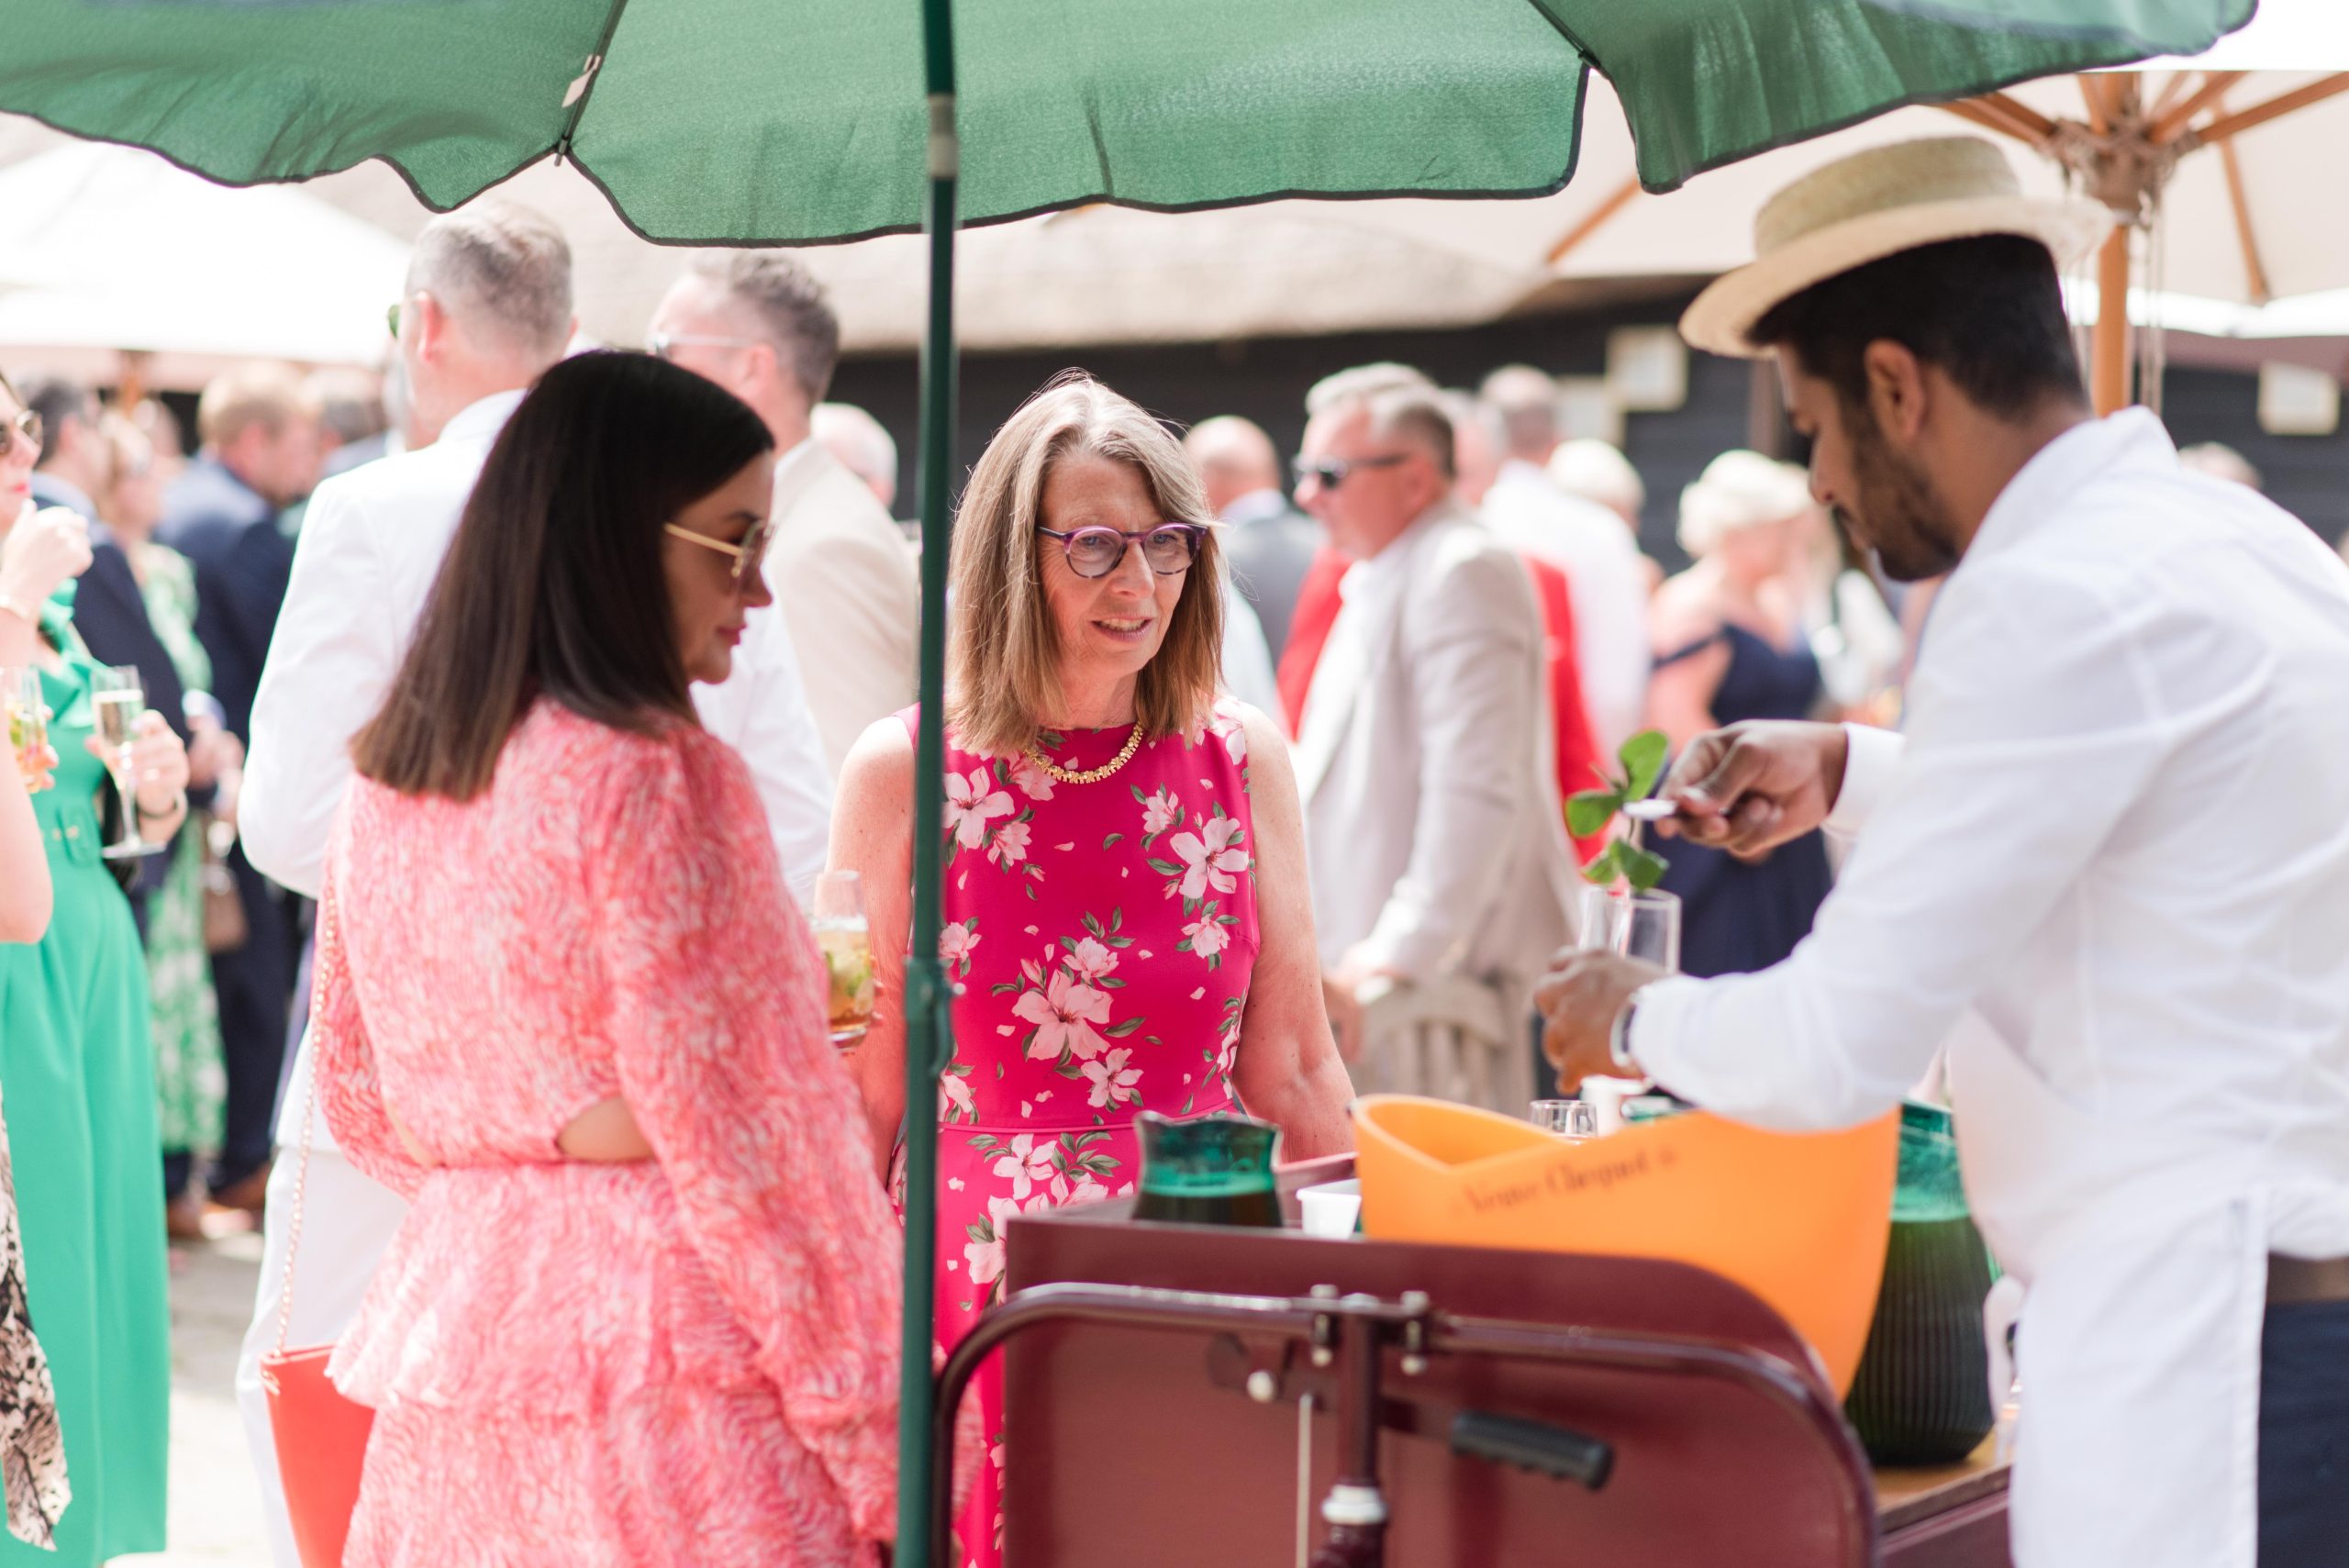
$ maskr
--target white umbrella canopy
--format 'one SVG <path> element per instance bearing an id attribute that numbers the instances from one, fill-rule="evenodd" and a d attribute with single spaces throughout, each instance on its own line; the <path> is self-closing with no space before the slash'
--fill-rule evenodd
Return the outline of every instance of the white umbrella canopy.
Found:
<path id="1" fill-rule="evenodd" d="M 0 272 L 22 278 L 28 286 L 0 290 L 0 352 L 9 364 L 109 377 L 121 350 L 149 352 L 148 384 L 192 385 L 233 359 L 265 356 L 308 363 L 368 366 L 381 362 L 387 339 L 383 310 L 398 295 L 406 247 L 380 228 L 288 187 L 234 190 L 216 186 L 143 150 L 79 141 L 62 144 L 0 170 Z"/>

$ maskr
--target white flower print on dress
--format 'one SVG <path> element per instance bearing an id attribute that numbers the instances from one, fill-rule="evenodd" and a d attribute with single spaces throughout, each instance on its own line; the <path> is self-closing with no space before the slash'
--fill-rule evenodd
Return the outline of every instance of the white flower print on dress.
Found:
<path id="1" fill-rule="evenodd" d="M 1171 791 L 1162 789 L 1148 796 L 1143 802 L 1144 810 L 1143 829 L 1145 837 L 1154 837 L 1174 823 L 1180 816 L 1180 807 Z"/>
<path id="2" fill-rule="evenodd" d="M 1004 1222 L 1019 1212 L 1017 1202 L 995 1196 L 987 1201 L 988 1218 L 970 1224 L 966 1231 L 970 1238 L 963 1251 L 973 1285 L 987 1287 L 1001 1276 L 1005 1262 Z"/>
<path id="3" fill-rule="evenodd" d="M 1210 726 L 1211 731 L 1220 740 L 1229 757 L 1235 766 L 1244 765 L 1247 759 L 1247 742 L 1244 723 L 1237 714 L 1219 708 Z"/>
<path id="4" fill-rule="evenodd" d="M 985 837 L 989 818 L 1011 814 L 1013 805 L 1008 793 L 993 788 L 985 766 L 974 767 L 966 777 L 950 769 L 945 775 L 945 825 L 962 848 L 977 849 Z"/>
<path id="5" fill-rule="evenodd" d="M 1136 1086 L 1143 1076 L 1141 1068 L 1128 1066 L 1133 1053 L 1130 1048 L 1119 1048 L 1109 1051 L 1102 1060 L 1086 1063 L 1081 1071 L 1092 1085 L 1088 1103 L 1097 1110 L 1139 1101 L 1140 1095 Z"/>
<path id="6" fill-rule="evenodd" d="M 1030 801 L 1048 801 L 1053 798 L 1054 782 L 1051 775 L 1023 755 L 1012 769 L 1012 782 Z"/>
<path id="7" fill-rule="evenodd" d="M 952 979 L 967 979 L 971 970 L 972 951 L 982 940 L 978 930 L 979 919 L 974 916 L 964 921 L 945 925 L 940 932 L 940 960 Z"/>
<path id="8" fill-rule="evenodd" d="M 951 1067 L 939 1078 L 941 1124 L 960 1120 L 974 1122 L 978 1114 L 968 1080 L 969 1066 Z"/>
<path id="9" fill-rule="evenodd" d="M 1040 1146 L 1037 1135 L 1023 1133 L 1012 1137 L 1002 1156 L 991 1168 L 991 1173 L 1012 1184 L 1012 1198 L 1025 1201 L 1039 1188 L 1052 1182 L 1058 1169 L 1054 1145 L 1048 1135 Z"/>
<path id="10" fill-rule="evenodd" d="M 1114 973 L 1118 964 L 1118 954 L 1102 941 L 1090 936 L 1078 940 L 1070 951 L 1066 963 L 1075 975 L 1088 983 L 1096 983 Z"/>
<path id="11" fill-rule="evenodd" d="M 1030 842 L 1031 826 L 1024 819 L 1003 824 L 987 842 L 986 851 L 987 858 L 1001 868 L 1008 869 L 1026 859 Z"/>
<path id="12" fill-rule="evenodd" d="M 1203 898 L 1210 889 L 1219 894 L 1230 893 L 1236 885 L 1233 873 L 1248 870 L 1251 862 L 1247 852 L 1234 845 L 1245 831 L 1237 818 L 1217 816 L 1201 824 L 1201 833 L 1182 832 L 1169 840 L 1169 846 L 1186 867 L 1180 884 L 1180 894 L 1186 901 Z"/>
<path id="13" fill-rule="evenodd" d="M 1089 1026 L 1108 1023 L 1110 995 L 1056 968 L 1047 979 L 1045 991 L 1024 991 L 1012 1009 L 1017 1017 L 1037 1027 L 1026 1053 L 1030 1060 L 1049 1060 L 1069 1056 L 1086 1061 L 1099 1054 L 1108 1043 Z"/>
<path id="14" fill-rule="evenodd" d="M 1203 959 L 1214 960 L 1229 944 L 1230 940 L 1230 932 L 1217 914 L 1210 910 L 1196 921 L 1185 927 L 1184 931 L 1191 951 Z"/>

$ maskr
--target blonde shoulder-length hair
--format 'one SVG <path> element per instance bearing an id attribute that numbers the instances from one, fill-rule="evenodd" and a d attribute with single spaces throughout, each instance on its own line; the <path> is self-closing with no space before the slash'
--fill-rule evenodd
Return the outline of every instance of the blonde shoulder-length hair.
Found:
<path id="1" fill-rule="evenodd" d="M 1164 521 L 1207 527 L 1162 644 L 1137 680 L 1136 715 L 1149 739 L 1203 732 L 1219 685 L 1222 624 L 1220 550 L 1200 479 L 1174 437 L 1144 409 L 1087 375 L 1071 371 L 1047 384 L 1000 428 L 974 470 L 956 517 L 950 559 L 953 604 L 949 630 L 946 714 L 963 748 L 981 754 L 1009 757 L 1036 745 L 1045 717 L 1064 708 L 1057 631 L 1045 597 L 1042 551 L 1061 545 L 1040 535 L 1045 484 L 1055 464 L 1071 456 L 1093 456 L 1133 466 Z"/>

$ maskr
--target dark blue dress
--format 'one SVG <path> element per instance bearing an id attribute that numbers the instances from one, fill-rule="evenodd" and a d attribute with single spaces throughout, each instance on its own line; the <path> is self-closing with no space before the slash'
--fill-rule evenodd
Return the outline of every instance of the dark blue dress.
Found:
<path id="1" fill-rule="evenodd" d="M 1814 831 L 1777 848 L 1757 864 L 1675 839 L 1657 845 L 1670 863 L 1661 885 L 1683 899 L 1682 970 L 1698 977 L 1759 971 L 1786 959 L 1809 929 L 1832 882 L 1823 836 Z M 1820 666 L 1807 645 L 1785 651 L 1742 626 L 1727 625 L 1720 631 L 1656 661 L 1660 669 L 1726 641 L 1730 661 L 1710 706 L 1721 726 L 1752 719 L 1800 719 L 1809 717 L 1823 689 Z"/>

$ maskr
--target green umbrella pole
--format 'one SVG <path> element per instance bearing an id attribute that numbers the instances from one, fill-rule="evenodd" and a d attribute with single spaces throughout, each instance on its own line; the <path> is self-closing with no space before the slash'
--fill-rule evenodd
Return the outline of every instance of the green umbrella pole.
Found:
<path id="1" fill-rule="evenodd" d="M 923 0 L 924 43 L 929 113 L 927 233 L 930 248 L 930 311 L 922 357 L 919 477 L 923 527 L 911 945 L 906 971 L 906 1207 L 897 1564 L 930 1568 L 929 1501 L 933 1481 L 930 1446 L 938 1140 L 936 1081 L 952 1051 L 948 988 L 939 958 L 943 759 L 942 708 L 944 636 L 957 361 L 952 311 L 959 148 L 956 130 L 951 0 Z"/>

